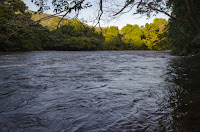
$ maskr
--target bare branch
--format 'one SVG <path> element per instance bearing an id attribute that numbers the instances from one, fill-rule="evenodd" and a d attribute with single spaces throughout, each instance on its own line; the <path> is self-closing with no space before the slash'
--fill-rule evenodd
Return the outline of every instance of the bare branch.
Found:
<path id="1" fill-rule="evenodd" d="M 67 12 L 66 12 L 58 23 L 58 27 L 59 26 L 61 22 L 64 18 L 71 10 L 76 8 L 77 6 L 82 4 L 85 0 L 81 0 L 80 2 L 75 4 L 73 7 L 69 8 Z"/>
<path id="2" fill-rule="evenodd" d="M 144 7 L 148 8 L 146 9 L 150 9 L 156 11 L 157 11 L 166 15 L 173 19 L 186 22 L 191 22 L 191 20 L 184 19 L 180 18 L 177 18 L 162 10 L 156 9 L 158 8 L 152 8 L 154 7 L 144 5 Z"/>
<path id="3" fill-rule="evenodd" d="M 102 32 L 102 29 L 100 25 L 100 23 L 101 17 L 103 13 L 103 7 L 102 0 L 100 0 L 99 5 L 99 9 L 100 7 L 97 18 L 98 20 L 96 25 L 95 26 L 99 24 L 99 26 Z"/>
<path id="4" fill-rule="evenodd" d="M 126 8 L 128 7 L 126 6 L 129 6 L 132 2 L 132 0 L 128 2 L 127 2 L 121 10 L 112 16 L 115 16 L 119 14 Z"/>
<path id="5" fill-rule="evenodd" d="M 137 7 L 138 9 L 141 4 L 142 4 L 143 0 L 141 0 L 138 5 Z"/>
<path id="6" fill-rule="evenodd" d="M 64 15 L 59 15 L 62 16 L 61 20 L 58 22 L 58 27 L 60 25 L 61 21 L 63 21 L 64 18 L 68 13 L 70 13 L 71 10 L 75 9 L 77 7 L 82 4 L 85 0 L 81 0 L 79 3 L 76 3 L 75 5 L 67 10 L 65 10 L 58 13 L 56 13 L 50 16 L 44 17 L 38 20 L 36 22 L 40 22 L 40 21 L 47 20 L 47 19 L 50 19 L 50 18 L 55 17 L 59 14 L 61 14 L 61 13 L 66 12 Z M 66 11 L 67 11 L 67 12 Z"/>
<path id="7" fill-rule="evenodd" d="M 146 8 L 147 9 L 148 9 L 158 12 L 162 13 L 168 16 L 173 19 L 186 22 L 193 22 L 190 20 L 184 19 L 175 17 L 167 12 L 163 10 L 153 7 L 154 6 L 156 5 L 151 2 L 147 3 L 149 4 L 143 2 L 143 0 L 139 0 L 141 1 L 139 2 L 134 3 L 134 5 L 138 4 L 137 7 L 138 8 L 141 6 Z M 121 13 L 123 12 L 121 11 L 123 11 L 134 1 L 130 0 L 131 1 L 127 2 L 121 10 L 112 16 L 115 16 Z M 188 0 L 184 0 L 187 2 L 188 2 Z M 188 8 L 188 10 L 190 9 L 192 8 Z"/>

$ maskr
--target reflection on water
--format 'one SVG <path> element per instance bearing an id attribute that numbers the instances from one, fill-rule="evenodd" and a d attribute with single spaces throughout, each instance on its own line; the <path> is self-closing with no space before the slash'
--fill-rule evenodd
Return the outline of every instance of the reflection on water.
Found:
<path id="1" fill-rule="evenodd" d="M 167 80 L 173 84 L 170 88 L 169 86 L 170 99 L 171 107 L 174 109 L 172 113 L 173 119 L 173 124 L 172 126 L 174 131 L 200 131 L 200 56 L 195 56 L 191 57 L 185 57 L 173 59 L 170 61 L 169 66 L 170 68 L 168 74 L 169 76 Z"/>
<path id="2" fill-rule="evenodd" d="M 46 52 L 31 52 L 4 54 L 0 56 L 0 131 L 5 132 L 9 131 L 18 132 L 24 131 L 55 132 L 78 132 L 89 131 L 93 132 L 100 131 L 194 131 L 199 131 L 200 117 L 200 93 L 199 89 L 200 69 L 200 57 L 180 57 L 170 56 L 168 52 L 146 51 L 112 51 L 90 52 L 63 52 L 50 51 Z"/>

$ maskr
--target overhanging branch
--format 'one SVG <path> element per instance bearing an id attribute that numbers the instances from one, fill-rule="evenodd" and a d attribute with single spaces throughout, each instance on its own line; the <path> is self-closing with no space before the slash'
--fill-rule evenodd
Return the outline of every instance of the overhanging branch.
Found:
<path id="1" fill-rule="evenodd" d="M 82 4 L 85 0 L 81 0 L 80 2 L 77 3 L 75 5 L 67 10 L 65 10 L 58 13 L 56 13 L 52 15 L 51 16 L 44 17 L 38 20 L 36 22 L 39 22 L 44 20 L 50 19 L 50 18 L 55 17 L 56 15 L 61 14 L 61 13 L 66 12 L 64 15 L 63 14 L 61 20 L 58 22 L 58 27 L 60 25 L 61 21 L 63 21 L 64 18 L 68 13 L 70 13 L 71 10 L 75 9 L 77 7 Z M 66 11 L 67 11 L 67 12 Z"/>
<path id="2" fill-rule="evenodd" d="M 100 7 L 97 18 L 97 22 L 95 26 L 99 24 L 100 29 L 102 30 L 100 25 L 100 21 L 103 14 L 103 4 L 102 0 L 100 0 L 99 5 L 99 9 Z"/>
<path id="3" fill-rule="evenodd" d="M 131 1 L 127 2 L 121 10 L 112 16 L 115 16 L 119 14 L 126 8 L 128 7 L 126 6 L 129 6 L 133 1 L 134 0 L 129 0 Z"/>
<path id="4" fill-rule="evenodd" d="M 146 9 L 150 9 L 156 11 L 157 11 L 166 15 L 173 19 L 186 22 L 191 22 L 191 20 L 184 19 L 175 17 L 164 11 L 156 8 L 152 8 L 154 7 L 144 5 L 144 7 L 148 8 Z"/>
<path id="5" fill-rule="evenodd" d="M 148 9 L 162 13 L 168 16 L 173 19 L 185 22 L 193 22 L 191 20 L 180 18 L 175 17 L 167 12 L 163 10 L 161 10 L 159 9 L 151 6 L 153 5 L 152 2 L 148 3 L 148 4 L 143 2 L 143 0 L 140 0 L 140 2 L 136 2 L 133 4 L 138 6 L 136 7 L 139 8 L 139 6 L 146 7 L 144 8 Z M 134 2 L 135 1 L 131 0 L 130 1 L 126 3 L 122 9 L 112 16 L 115 16 L 119 14 L 127 8 L 130 4 Z"/>
<path id="6" fill-rule="evenodd" d="M 58 23 L 58 27 L 59 26 L 61 22 L 68 13 L 73 9 L 74 9 L 83 3 L 85 0 L 81 0 L 80 2 L 75 4 L 73 7 L 69 8 L 67 12 L 66 12 Z"/>

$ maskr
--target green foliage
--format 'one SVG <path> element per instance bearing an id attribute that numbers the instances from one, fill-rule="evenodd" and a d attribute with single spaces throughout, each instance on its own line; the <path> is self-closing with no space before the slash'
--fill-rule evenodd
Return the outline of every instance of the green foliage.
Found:
<path id="1" fill-rule="evenodd" d="M 198 46 L 200 46 L 200 34 L 199 34 L 196 36 L 195 37 L 192 42 L 193 43 L 194 43 Z"/>
<path id="2" fill-rule="evenodd" d="M 144 34 L 145 38 L 145 43 L 149 50 L 165 50 L 169 49 L 169 44 L 167 36 L 168 29 L 167 26 L 168 22 L 164 19 L 160 19 L 156 18 L 153 23 L 148 24 L 147 23 L 143 29 Z"/>
<path id="3" fill-rule="evenodd" d="M 91 2 L 88 2 L 84 4 L 83 5 L 84 0 L 52 0 L 51 3 L 52 1 L 52 5 L 54 9 L 54 12 L 59 13 L 61 13 L 67 10 L 70 12 L 73 10 L 76 11 L 80 12 L 79 11 L 81 10 L 85 8 L 87 8 L 93 6 L 89 3 Z M 38 11 L 42 12 L 49 9 L 50 7 L 46 4 L 49 3 L 45 1 L 47 0 L 31 0 L 35 5 L 39 7 Z"/>
<path id="4" fill-rule="evenodd" d="M 17 6 L 22 1 L 12 1 L 12 4 L 5 3 L 0 2 L 0 25 L 0 51 L 16 51 L 39 50 L 102 50 L 145 50 L 143 49 L 158 50 L 167 49 L 168 40 L 166 37 L 167 29 L 166 27 L 167 21 L 163 19 L 155 19 L 153 24 L 146 24 L 145 27 L 140 28 L 138 25 L 131 25 L 129 24 L 123 27 L 120 34 L 118 27 L 110 26 L 112 27 L 103 28 L 103 32 L 92 27 L 88 26 L 76 19 L 70 20 L 65 20 L 58 24 L 61 19 L 62 18 L 56 17 L 53 18 L 48 26 L 51 31 L 48 30 L 41 25 L 36 23 L 32 20 L 33 16 L 30 12 L 25 12 L 26 7 L 23 3 Z M 195 40 L 195 43 L 199 41 L 198 36 Z"/>
<path id="5" fill-rule="evenodd" d="M 140 28 L 138 25 L 132 25 L 128 24 L 124 27 L 122 29 L 122 40 L 124 43 L 124 49 L 135 50 L 142 50 L 146 49 L 151 50 L 165 50 L 169 49 L 168 47 L 169 43 L 168 45 L 167 30 L 168 32 L 167 26 L 168 22 L 164 19 L 160 19 L 156 18 L 153 23 L 148 24 L 148 23 L 143 27 Z"/>
<path id="6" fill-rule="evenodd" d="M 104 38 L 102 37 L 100 33 L 96 32 L 94 28 L 87 26 L 81 22 L 76 19 L 72 20 L 67 20 L 65 24 L 59 28 L 57 29 L 52 30 L 50 34 L 50 38 L 51 38 L 48 45 L 45 46 L 45 49 L 52 50 L 99 50 L 101 49 Z"/>
<path id="7" fill-rule="evenodd" d="M 5 5 L 10 6 L 8 7 L 14 11 L 15 12 L 19 12 L 17 11 L 24 13 L 25 13 L 25 11 L 27 8 L 22 0 L 1 0 L 0 3 Z"/>
<path id="8" fill-rule="evenodd" d="M 142 37 L 143 37 L 144 34 L 143 33 L 142 29 L 137 25 L 133 25 L 127 24 L 126 26 L 122 28 L 122 40 L 124 43 L 124 48 L 130 50 L 139 50 L 146 49 L 145 44 Z"/>
<path id="9" fill-rule="evenodd" d="M 170 45 L 173 54 L 186 55 L 191 54 L 195 54 L 200 52 L 200 41 L 199 36 L 200 32 L 197 27 L 197 26 L 200 22 L 200 18 L 199 20 L 200 14 L 200 9 L 199 4 L 200 6 L 200 1 L 198 0 L 194 0 L 192 8 L 193 14 L 192 14 L 195 19 L 196 19 L 196 23 L 192 22 L 179 21 L 175 20 L 171 20 L 169 24 L 169 35 Z M 171 4 L 173 8 L 173 14 L 177 16 L 178 18 L 187 19 L 191 20 L 191 14 L 189 14 L 186 3 L 181 1 L 182 0 L 170 0 Z"/>
<path id="10" fill-rule="evenodd" d="M 198 53 L 199 51 L 200 46 L 198 42 L 198 36 L 196 40 L 195 38 L 197 33 L 195 26 L 190 24 L 191 23 L 184 23 L 177 21 L 172 21 L 171 23 L 170 21 L 169 35 L 170 41 L 170 45 L 173 54 L 186 55 L 194 53 Z"/>
<path id="11" fill-rule="evenodd" d="M 137 9 L 133 14 L 141 14 L 150 17 L 160 12 L 165 14 L 171 17 L 170 23 L 162 19 L 156 19 L 152 24 L 146 24 L 144 28 L 140 28 L 135 25 L 128 25 L 123 28 L 123 34 L 119 36 L 119 33 L 112 35 L 108 33 L 104 33 L 105 41 L 103 44 L 104 49 L 140 49 L 157 50 L 161 50 L 172 49 L 172 53 L 177 54 L 184 55 L 200 53 L 200 41 L 199 37 L 200 31 L 200 0 L 140 0 L 127 0 L 123 2 L 125 6 L 119 10 L 119 6 L 115 6 L 119 2 L 115 1 L 114 4 L 108 9 L 118 10 L 120 11 L 114 15 L 120 14 L 125 10 Z M 68 12 L 75 11 L 79 12 L 81 9 L 86 8 L 91 6 L 90 3 L 87 3 L 83 0 L 52 0 L 54 10 L 57 12 L 61 12 L 65 11 Z M 45 10 L 48 5 L 44 0 L 32 0 L 32 2 L 39 6 L 39 10 L 41 11 Z M 99 10 L 102 11 L 107 12 L 105 5 L 107 5 L 108 1 L 99 0 Z M 83 32 L 76 32 L 75 36 L 84 36 Z M 77 29 L 73 28 L 74 31 L 82 29 Z M 131 8 L 135 6 L 138 8 Z M 141 30 L 143 34 L 141 36 Z M 98 14 L 100 18 L 101 15 Z M 106 31 L 104 32 L 110 32 Z M 110 30 L 114 29 L 109 29 Z"/>
<path id="12" fill-rule="evenodd" d="M 106 50 L 122 50 L 123 48 L 123 44 L 121 40 L 121 34 L 120 36 L 118 27 L 112 26 L 110 27 L 106 27 L 108 28 L 103 29 L 103 35 L 105 38 L 105 40 L 103 44 L 103 49 Z"/>
<path id="13" fill-rule="evenodd" d="M 8 0 L 4 0 L 4 2 L 0 2 L 0 51 L 18 51 L 37 50 L 42 50 L 42 43 L 43 39 L 48 37 L 42 32 L 46 32 L 41 29 L 45 29 L 40 25 L 36 24 L 30 19 L 30 14 L 25 12 L 26 7 L 25 7 L 24 3 L 20 0 L 11 0 L 13 1 Z M 15 11 L 20 11 L 20 13 L 15 13 Z"/>

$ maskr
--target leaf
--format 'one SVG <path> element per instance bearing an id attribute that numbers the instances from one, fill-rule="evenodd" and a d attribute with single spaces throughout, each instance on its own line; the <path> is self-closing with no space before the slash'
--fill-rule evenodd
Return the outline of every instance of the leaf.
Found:
<path id="1" fill-rule="evenodd" d="M 199 34 L 196 36 L 195 37 L 192 41 L 192 42 L 198 44 L 196 45 L 200 45 L 200 34 Z"/>

